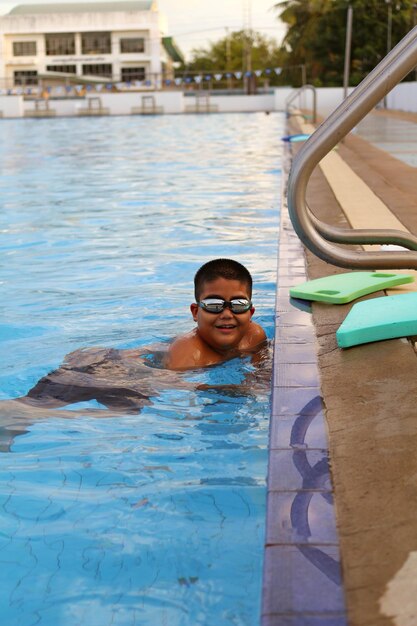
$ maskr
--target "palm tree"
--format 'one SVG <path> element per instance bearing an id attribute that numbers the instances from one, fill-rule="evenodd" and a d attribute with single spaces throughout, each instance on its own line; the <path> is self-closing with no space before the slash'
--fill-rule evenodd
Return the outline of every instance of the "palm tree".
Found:
<path id="1" fill-rule="evenodd" d="M 287 66 L 306 64 L 308 72 L 308 81 L 318 85 L 341 85 L 343 74 L 346 13 L 348 5 L 352 5 L 354 13 L 354 24 L 352 44 L 352 71 L 351 76 L 352 84 L 358 84 L 386 53 L 387 29 L 387 3 L 383 0 L 285 0 L 276 4 L 274 8 L 278 11 L 279 19 L 289 26 L 283 42 Z M 393 44 L 399 41 L 409 29 L 412 18 L 414 0 L 396 0 L 393 4 Z"/>

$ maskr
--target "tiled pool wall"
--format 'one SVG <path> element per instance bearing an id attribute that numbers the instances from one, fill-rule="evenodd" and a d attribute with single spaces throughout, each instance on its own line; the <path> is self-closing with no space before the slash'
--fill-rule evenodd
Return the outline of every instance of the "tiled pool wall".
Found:
<path id="1" fill-rule="evenodd" d="M 309 303 L 289 298 L 289 287 L 307 280 L 303 247 L 292 227 L 286 203 L 286 194 L 283 192 L 279 244 L 276 313 L 271 423 L 270 428 L 267 498 L 267 509 L 262 606 L 262 626 L 347 626 L 337 529 L 330 472 L 327 431 L 319 378 L 316 337 Z M 289 152 L 284 160 L 286 167 L 283 178 L 285 186 L 288 175 L 290 157 Z"/>

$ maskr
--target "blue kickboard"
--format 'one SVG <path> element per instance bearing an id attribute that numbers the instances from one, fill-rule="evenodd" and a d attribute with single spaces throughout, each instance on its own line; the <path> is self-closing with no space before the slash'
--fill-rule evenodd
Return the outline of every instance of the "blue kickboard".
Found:
<path id="1" fill-rule="evenodd" d="M 307 140 L 310 136 L 309 134 L 297 134 L 293 135 L 290 135 L 282 137 L 283 141 L 292 143 L 297 142 L 303 142 Z"/>
<path id="2" fill-rule="evenodd" d="M 320 301 L 335 304 L 341 304 L 346 303 L 363 296 L 371 293 L 414 281 L 414 277 L 409 274 L 398 274 L 391 272 L 351 272 L 329 276 L 309 281 L 295 286 L 290 289 L 290 297 L 316 301 Z"/>
<path id="3" fill-rule="evenodd" d="M 344 348 L 366 343 L 401 337 L 417 335 L 417 292 L 409 293 L 371 299 L 354 304 L 344 321 L 336 332 L 336 339 L 339 347 Z"/>

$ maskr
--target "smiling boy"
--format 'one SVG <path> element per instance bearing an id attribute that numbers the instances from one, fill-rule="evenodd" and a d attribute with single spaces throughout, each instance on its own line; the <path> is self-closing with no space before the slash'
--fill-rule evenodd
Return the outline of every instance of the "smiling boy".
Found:
<path id="1" fill-rule="evenodd" d="M 251 300 L 252 292 L 252 278 L 249 272 L 242 264 L 230 259 L 215 259 L 203 265 L 197 272 L 194 279 L 196 302 L 190 305 L 190 309 L 197 326 L 194 330 L 174 340 L 169 349 L 166 360 L 167 369 L 182 370 L 203 367 L 216 364 L 245 353 L 257 351 L 266 341 L 266 334 L 260 325 L 251 320 L 255 310 Z"/>
<path id="2" fill-rule="evenodd" d="M 189 306 L 197 326 L 194 330 L 174 340 L 170 346 L 159 368 L 150 367 L 147 358 L 151 352 L 146 348 L 123 350 L 100 348 L 81 349 L 67 355 L 62 365 L 39 380 L 26 396 L 1 403 L 1 415 L 18 415 L 35 417 L 35 409 L 60 407 L 79 402 L 94 400 L 109 408 L 122 411 L 137 410 L 150 402 L 150 398 L 163 389 L 175 387 L 179 383 L 183 388 L 194 384 L 181 380 L 177 372 L 213 365 L 241 355 L 260 353 L 260 349 L 266 344 L 266 335 L 260 325 L 251 320 L 255 310 L 251 300 L 252 290 L 252 279 L 248 270 L 238 262 L 228 259 L 215 259 L 202 266 L 194 276 L 196 302 Z M 97 416 L 105 415 L 107 411 L 93 410 Z"/>

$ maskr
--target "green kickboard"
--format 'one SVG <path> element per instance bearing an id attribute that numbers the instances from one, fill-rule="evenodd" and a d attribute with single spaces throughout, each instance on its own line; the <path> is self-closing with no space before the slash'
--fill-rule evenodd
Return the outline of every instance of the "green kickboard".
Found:
<path id="1" fill-rule="evenodd" d="M 290 289 L 290 296 L 296 298 L 318 301 L 336 304 L 341 304 L 349 302 L 355 299 L 374 292 L 399 285 L 409 283 L 414 281 L 414 276 L 406 274 L 397 274 L 389 272 L 351 272 L 349 273 L 339 274 L 309 281 L 300 285 L 295 286 Z"/>
<path id="2" fill-rule="evenodd" d="M 345 348 L 360 344 L 401 337 L 417 335 L 417 293 L 409 293 L 377 298 L 355 303 L 336 333 L 338 347 Z"/>

